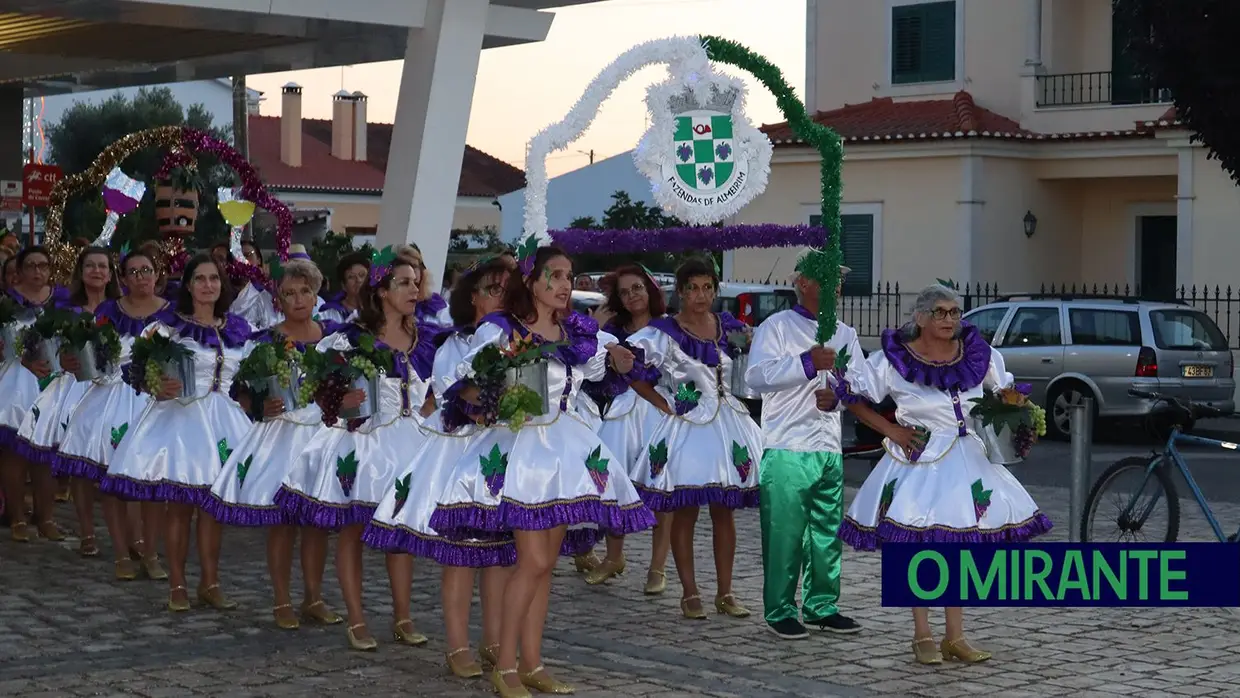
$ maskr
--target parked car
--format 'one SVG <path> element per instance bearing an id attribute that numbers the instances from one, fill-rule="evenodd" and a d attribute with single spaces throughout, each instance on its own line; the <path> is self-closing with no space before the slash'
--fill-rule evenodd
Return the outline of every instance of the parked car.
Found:
<path id="1" fill-rule="evenodd" d="M 1069 428 L 1069 406 L 1092 397 L 1096 418 L 1132 418 L 1148 416 L 1154 403 L 1127 395 L 1130 389 L 1173 395 L 1229 412 L 1234 410 L 1234 362 L 1226 337 L 1210 317 L 1182 302 L 1159 302 L 1117 297 L 1033 294 L 1006 296 L 964 315 L 1003 356 L 1008 369 L 1019 382 L 1032 384 L 1031 398 L 1046 407 L 1048 436 L 1067 439 Z"/>
<path id="2" fill-rule="evenodd" d="M 571 296 L 571 303 L 574 310 L 581 313 L 588 314 L 594 309 L 606 303 L 606 296 L 599 292 L 579 290 L 573 289 Z"/>

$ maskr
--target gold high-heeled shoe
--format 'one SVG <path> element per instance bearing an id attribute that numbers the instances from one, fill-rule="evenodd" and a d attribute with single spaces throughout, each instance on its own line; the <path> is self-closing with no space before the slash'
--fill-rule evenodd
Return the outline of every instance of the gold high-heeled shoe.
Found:
<path id="1" fill-rule="evenodd" d="M 136 566 L 133 561 L 127 558 L 123 558 L 115 561 L 115 576 L 117 580 L 124 581 L 132 581 L 137 579 L 138 575 L 138 571 Z"/>
<path id="2" fill-rule="evenodd" d="M 162 567 L 158 555 L 152 554 L 151 556 L 142 558 L 141 563 L 142 569 L 148 579 L 155 581 L 162 581 L 168 579 L 168 574 Z"/>
<path id="3" fill-rule="evenodd" d="M 19 521 L 11 524 L 11 537 L 14 542 L 30 542 L 31 536 L 28 523 L 23 521 Z"/>
<path id="4" fill-rule="evenodd" d="M 237 608 L 238 604 L 225 596 L 220 589 L 218 584 L 213 584 L 203 588 L 199 588 L 197 594 L 199 600 L 217 610 L 232 610 Z"/>
<path id="5" fill-rule="evenodd" d="M 185 612 L 190 610 L 191 604 L 186 586 L 177 586 L 170 589 L 167 607 L 170 612 Z"/>
<path id="6" fill-rule="evenodd" d="M 973 648 L 963 636 L 954 640 L 942 639 L 939 649 L 945 659 L 972 663 L 982 662 L 993 658 L 990 652 Z"/>
<path id="7" fill-rule="evenodd" d="M 65 540 L 65 535 L 60 530 L 58 526 L 53 521 L 49 520 L 43 522 L 38 525 L 38 531 L 41 536 L 51 542 L 60 542 Z"/>
<path id="8" fill-rule="evenodd" d="M 915 659 L 919 664 L 928 665 L 935 665 L 943 663 L 943 657 L 936 644 L 932 636 L 923 638 L 916 639 L 911 643 Z"/>
<path id="9" fill-rule="evenodd" d="M 366 627 L 366 623 L 358 623 L 348 627 L 346 633 L 350 649 L 358 651 L 373 651 L 377 649 L 378 643 L 376 639 L 372 637 L 360 639 L 356 636 L 355 631 Z"/>
<path id="10" fill-rule="evenodd" d="M 280 629 L 289 630 L 295 630 L 300 627 L 300 623 L 296 615 L 294 614 L 292 604 L 287 603 L 273 607 L 273 616 L 276 624 Z"/>
<path id="11" fill-rule="evenodd" d="M 322 599 L 312 602 L 303 601 L 300 610 L 301 615 L 303 619 L 323 625 L 333 625 L 343 622 L 343 618 L 330 609 Z"/>
<path id="12" fill-rule="evenodd" d="M 732 594 L 729 594 L 715 598 L 715 607 L 718 614 L 725 614 L 734 618 L 743 618 L 748 617 L 751 613 L 748 609 L 737 602 Z"/>
<path id="13" fill-rule="evenodd" d="M 493 644 L 481 646 L 479 649 L 479 654 L 483 661 L 490 665 L 494 668 L 498 662 L 499 643 L 493 643 Z"/>
<path id="14" fill-rule="evenodd" d="M 469 655 L 470 647 L 461 647 L 447 653 L 445 657 L 447 665 L 451 672 L 457 677 L 467 679 L 479 677 L 484 673 L 480 664 Z M 465 658 L 459 661 L 454 658 L 463 656 Z"/>
<path id="15" fill-rule="evenodd" d="M 596 569 L 602 563 L 592 551 L 586 554 L 574 556 L 574 564 L 577 572 L 582 574 L 590 572 Z"/>
<path id="16" fill-rule="evenodd" d="M 413 621 L 410 619 L 401 619 L 393 623 L 392 630 L 394 641 L 403 644 L 411 646 L 420 646 L 428 643 L 428 638 L 424 635 L 416 631 Z"/>
<path id="17" fill-rule="evenodd" d="M 501 698 L 531 698 L 531 695 L 523 683 L 515 687 L 510 686 L 505 682 L 504 677 L 510 675 L 517 674 L 517 669 L 511 669 L 501 670 L 497 668 L 491 673 L 491 682 Z"/>
<path id="18" fill-rule="evenodd" d="M 518 675 L 522 684 L 541 693 L 564 695 L 574 694 L 575 688 L 551 676 L 541 664 L 529 672 Z"/>
<path id="19" fill-rule="evenodd" d="M 699 595 L 693 595 L 681 599 L 680 604 L 682 613 L 684 618 L 694 620 L 704 620 L 708 618 L 707 614 L 701 606 L 701 599 Z M 690 603 L 696 601 L 698 606 L 695 610 L 690 608 Z"/>
<path id="20" fill-rule="evenodd" d="M 622 576 L 626 566 L 626 561 L 623 554 L 617 562 L 609 559 L 604 559 L 600 565 L 594 569 L 586 573 L 584 578 L 587 584 L 592 585 L 602 584 L 613 577 L 617 577 Z"/>
<path id="21" fill-rule="evenodd" d="M 647 580 L 644 589 L 644 594 L 649 595 L 658 595 L 664 593 L 666 586 L 666 574 L 665 570 L 652 568 L 648 571 Z"/>

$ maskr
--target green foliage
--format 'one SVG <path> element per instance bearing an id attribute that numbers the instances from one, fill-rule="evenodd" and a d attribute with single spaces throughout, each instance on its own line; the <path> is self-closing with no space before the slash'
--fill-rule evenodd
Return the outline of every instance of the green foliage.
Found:
<path id="1" fill-rule="evenodd" d="M 498 230 L 493 226 L 487 226 L 480 228 L 469 226 L 463 229 L 455 229 L 450 232 L 449 252 L 488 252 L 497 253 L 504 250 L 505 246 L 499 237 Z"/>
<path id="2" fill-rule="evenodd" d="M 335 274 L 338 263 L 344 257 L 355 252 L 361 252 L 368 258 L 373 254 L 374 248 L 368 243 L 354 250 L 352 237 L 346 234 L 329 232 L 326 236 L 313 242 L 309 251 L 312 260 L 324 275 L 324 293 L 341 291 L 341 285 Z"/>
<path id="3" fill-rule="evenodd" d="M 131 99 L 119 94 L 102 103 L 79 102 L 65 112 L 61 120 L 47 129 L 51 160 L 69 174 L 85 171 L 103 149 L 126 135 L 160 126 L 186 126 L 203 130 L 225 140 L 231 140 L 231 129 L 214 127 L 211 114 L 199 103 L 184 109 L 168 88 L 144 89 Z M 117 249 L 127 242 L 133 247 L 146 240 L 158 238 L 154 200 L 155 174 L 162 165 L 165 153 L 161 148 L 148 148 L 133 154 L 122 163 L 122 169 L 129 175 L 147 184 L 147 191 L 138 209 L 120 219 L 111 244 Z M 204 247 L 226 236 L 229 229 L 216 208 L 218 187 L 235 185 L 235 174 L 213 155 L 196 155 L 201 182 L 198 215 L 196 223 L 196 245 Z M 104 218 L 103 202 L 97 190 L 70 199 L 66 206 L 64 232 L 67 239 L 81 237 L 93 240 L 99 234 Z"/>
<path id="4" fill-rule="evenodd" d="M 613 193 L 611 197 L 613 203 L 603 212 L 601 221 L 592 216 L 580 217 L 571 221 L 568 227 L 572 229 L 610 229 L 621 230 L 632 229 L 649 230 L 687 227 L 684 222 L 663 212 L 661 208 L 639 201 L 635 202 L 627 192 L 621 190 Z M 721 262 L 722 253 L 709 251 L 693 251 L 680 253 L 651 252 L 625 255 L 623 262 L 638 264 L 658 272 L 671 272 L 688 257 L 696 257 L 714 260 L 717 268 Z M 574 266 L 577 271 L 604 271 L 613 269 L 620 263 L 614 256 L 603 254 L 574 254 Z"/>

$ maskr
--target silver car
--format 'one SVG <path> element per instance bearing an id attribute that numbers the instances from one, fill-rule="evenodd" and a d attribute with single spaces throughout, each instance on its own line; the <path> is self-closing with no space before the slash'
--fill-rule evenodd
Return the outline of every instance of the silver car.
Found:
<path id="1" fill-rule="evenodd" d="M 1004 356 L 1007 368 L 1019 382 L 1032 384 L 1032 398 L 1046 408 L 1048 437 L 1067 438 L 1069 427 L 1068 407 L 1086 397 L 1093 398 L 1096 418 L 1141 417 L 1149 412 L 1153 403 L 1127 395 L 1130 388 L 1173 395 L 1228 411 L 1234 410 L 1234 362 L 1226 337 L 1210 317 L 1184 303 L 1146 301 L 1124 298 L 1027 295 L 1006 297 L 968 312 L 965 316 Z"/>

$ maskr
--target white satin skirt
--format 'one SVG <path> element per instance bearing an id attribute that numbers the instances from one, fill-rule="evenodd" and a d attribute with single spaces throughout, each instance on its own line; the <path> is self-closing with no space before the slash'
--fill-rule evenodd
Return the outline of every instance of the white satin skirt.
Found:
<path id="1" fill-rule="evenodd" d="M 115 451 L 126 434 L 152 401 L 148 395 L 135 391 L 131 386 L 119 381 L 108 383 L 91 383 L 68 420 L 68 424 L 53 465 L 53 472 L 59 476 L 79 477 L 99 481 L 106 473 Z"/>
<path id="2" fill-rule="evenodd" d="M 89 386 L 90 382 L 79 382 L 72 374 L 65 372 L 55 377 L 47 387 L 41 391 L 18 430 L 16 448 L 17 452 L 32 463 L 52 465 L 58 447 L 67 428 L 67 422 Z"/>

